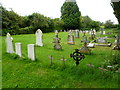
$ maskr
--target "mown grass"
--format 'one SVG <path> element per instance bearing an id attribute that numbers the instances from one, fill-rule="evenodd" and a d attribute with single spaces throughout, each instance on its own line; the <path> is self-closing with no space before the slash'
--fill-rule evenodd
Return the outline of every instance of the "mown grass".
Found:
<path id="1" fill-rule="evenodd" d="M 59 36 L 61 39 L 62 50 L 54 50 L 53 45 L 54 47 L 53 41 L 54 33 L 47 33 L 43 34 L 43 42 L 44 46 L 40 47 L 36 46 L 35 48 L 36 56 L 36 60 L 38 61 L 33 62 L 27 58 L 27 44 L 35 44 L 35 34 L 19 35 L 12 36 L 14 40 L 14 44 L 18 42 L 22 42 L 22 46 L 23 58 L 20 58 L 14 54 L 7 54 L 6 52 L 5 41 L 5 37 L 2 37 L 2 67 L 3 65 L 2 71 L 3 75 L 2 76 L 2 84 L 3 88 L 118 88 L 118 74 L 119 72 L 106 71 L 102 71 L 97 68 L 101 66 L 102 66 L 106 59 L 109 59 L 105 57 L 112 55 L 115 51 L 112 50 L 112 47 L 107 47 L 95 46 L 97 47 L 91 49 L 92 53 L 91 55 L 85 55 L 85 59 L 81 61 L 78 67 L 76 67 L 75 62 L 71 57 L 70 59 L 70 53 L 74 52 L 74 49 L 79 49 L 82 47 L 83 43 L 81 43 L 82 35 L 83 34 L 80 34 L 80 38 L 75 38 L 75 45 L 68 45 L 67 42 L 67 37 L 68 33 L 66 32 L 61 32 L 60 31 Z M 51 55 L 54 57 L 53 62 L 52 67 L 50 64 L 50 59 L 47 57 Z M 60 59 L 63 57 L 68 60 L 65 63 L 65 67 Z M 90 63 L 91 63 L 95 66 L 94 67 L 90 67 L 86 65 Z M 114 38 L 109 38 L 108 41 L 114 42 Z M 89 34 L 86 35 L 89 36 Z"/>

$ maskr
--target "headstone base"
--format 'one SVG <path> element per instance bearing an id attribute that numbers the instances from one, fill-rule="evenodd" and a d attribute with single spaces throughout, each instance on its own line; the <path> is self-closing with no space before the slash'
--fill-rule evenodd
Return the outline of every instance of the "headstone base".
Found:
<path id="1" fill-rule="evenodd" d="M 86 48 L 85 46 L 81 48 L 80 51 L 82 53 L 86 54 L 90 54 L 91 52 L 91 51 L 87 46 Z"/>

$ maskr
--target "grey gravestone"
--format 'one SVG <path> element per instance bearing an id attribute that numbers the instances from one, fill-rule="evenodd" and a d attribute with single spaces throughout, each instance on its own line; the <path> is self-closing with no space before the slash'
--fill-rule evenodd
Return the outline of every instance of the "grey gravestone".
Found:
<path id="1" fill-rule="evenodd" d="M 107 42 L 106 38 L 100 38 L 100 36 L 97 40 L 98 43 L 107 43 Z"/>
<path id="2" fill-rule="evenodd" d="M 62 40 L 58 37 L 58 33 L 54 33 L 56 34 L 54 39 L 53 43 L 55 43 L 54 48 L 55 49 L 59 50 L 63 48 L 62 47 L 60 44 L 60 40 Z"/>
<path id="3" fill-rule="evenodd" d="M 79 30 L 75 30 L 74 34 L 75 38 L 79 38 Z"/>
<path id="4" fill-rule="evenodd" d="M 13 38 L 9 35 L 11 34 L 7 33 L 6 40 L 6 52 L 9 53 L 14 53 L 13 40 Z"/>
<path id="5" fill-rule="evenodd" d="M 90 39 L 94 39 L 95 37 L 95 32 L 92 30 L 91 29 L 90 35 Z"/>
<path id="6" fill-rule="evenodd" d="M 73 31 L 69 30 L 68 35 L 69 33 L 68 37 L 67 41 L 68 39 L 68 44 L 72 44 L 71 45 L 75 44 L 74 39 L 74 35 L 73 37 L 72 32 Z"/>
<path id="7" fill-rule="evenodd" d="M 22 44 L 20 43 L 15 43 L 16 53 L 18 55 L 21 57 L 22 57 Z"/>
<path id="8" fill-rule="evenodd" d="M 39 46 L 43 46 L 42 39 L 42 31 L 39 29 L 38 29 L 35 34 L 36 34 L 36 45 Z"/>
<path id="9" fill-rule="evenodd" d="M 114 48 L 113 46 L 113 50 L 120 50 L 120 33 L 119 33 L 116 38 L 116 42 Z"/>
<path id="10" fill-rule="evenodd" d="M 90 54 L 91 52 L 89 48 L 87 47 L 87 43 L 90 41 L 87 41 L 87 35 L 86 37 L 85 32 L 83 38 L 84 45 L 80 50 L 81 53 Z"/>
<path id="11" fill-rule="evenodd" d="M 35 51 L 34 44 L 28 44 L 28 58 L 32 60 L 33 61 L 35 61 Z"/>

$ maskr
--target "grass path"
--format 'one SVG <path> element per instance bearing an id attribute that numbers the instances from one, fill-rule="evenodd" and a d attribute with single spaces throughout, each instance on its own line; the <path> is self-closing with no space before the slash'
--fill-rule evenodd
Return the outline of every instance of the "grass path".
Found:
<path id="1" fill-rule="evenodd" d="M 76 48 L 79 49 L 82 47 L 83 43 L 79 42 L 81 41 L 82 34 L 80 34 L 80 38 L 75 38 L 75 45 L 68 45 L 67 42 L 67 37 L 68 33 L 62 32 L 58 35 L 61 39 L 61 43 L 63 50 L 58 51 L 53 49 L 53 41 L 54 33 L 47 33 L 43 34 L 43 42 L 44 46 L 42 47 L 35 47 L 36 57 L 37 61 L 35 62 L 30 61 L 32 60 L 27 59 L 27 44 L 35 44 L 35 35 L 31 34 L 23 35 L 18 35 L 12 36 L 14 40 L 14 44 L 17 42 L 21 42 L 22 44 L 23 59 L 16 57 L 16 55 L 11 55 L 6 53 L 5 42 L 5 37 L 2 37 L 2 60 L 3 70 L 2 68 L 3 76 L 3 88 L 117 88 L 118 86 L 118 73 L 108 72 L 102 72 L 97 68 L 99 67 L 103 64 L 106 59 L 108 59 L 107 56 L 109 56 L 115 52 L 116 51 L 112 51 L 111 47 L 104 47 L 96 46 L 95 48 L 91 49 L 93 54 L 89 55 L 85 55 L 86 58 L 80 62 L 80 65 L 76 68 L 74 60 L 70 58 L 70 53 L 72 53 Z M 67 58 L 66 64 L 65 62 L 66 67 L 63 66 L 62 61 L 59 60 L 63 57 Z M 54 65 L 50 66 L 50 61 L 48 57 L 48 56 L 52 55 L 54 59 L 53 60 L 53 64 Z M 88 67 L 86 64 L 88 64 L 91 63 L 96 66 L 93 68 Z M 115 40 L 112 38 L 107 40 L 112 42 Z"/>

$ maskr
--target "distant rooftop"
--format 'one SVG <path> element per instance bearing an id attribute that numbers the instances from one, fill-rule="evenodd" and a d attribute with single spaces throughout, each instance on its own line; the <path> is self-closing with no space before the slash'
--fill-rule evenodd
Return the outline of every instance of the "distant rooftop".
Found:
<path id="1" fill-rule="evenodd" d="M 76 0 L 67 0 L 64 2 L 76 2 Z"/>
<path id="2" fill-rule="evenodd" d="M 111 0 L 111 2 L 120 2 L 120 0 Z"/>

